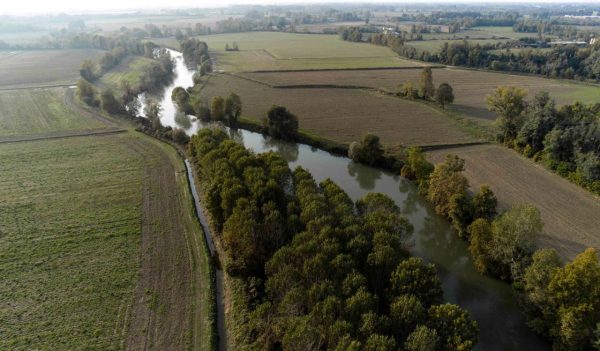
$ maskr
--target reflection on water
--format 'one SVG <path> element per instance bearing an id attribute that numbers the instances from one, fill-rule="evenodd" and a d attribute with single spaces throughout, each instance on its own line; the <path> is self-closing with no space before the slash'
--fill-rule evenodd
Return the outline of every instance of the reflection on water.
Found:
<path id="1" fill-rule="evenodd" d="M 352 199 L 356 200 L 372 191 L 384 193 L 392 198 L 414 226 L 414 234 L 412 239 L 411 252 L 436 265 L 443 285 L 445 299 L 468 310 L 478 322 L 481 330 L 477 350 L 494 351 L 512 351 L 523 350 L 534 351 L 551 349 L 548 344 L 529 330 L 517 304 L 517 297 L 509 285 L 481 275 L 476 272 L 471 260 L 466 243 L 454 234 L 448 221 L 434 213 L 433 209 L 418 192 L 417 186 L 397 175 L 352 162 L 347 157 L 339 157 L 306 145 L 284 142 L 264 137 L 260 134 L 238 129 L 225 128 L 231 137 L 256 152 L 275 151 L 288 161 L 292 169 L 300 165 L 310 171 L 318 182 L 330 178 L 345 190 Z M 176 63 L 177 77 L 171 87 L 165 90 L 163 100 L 162 124 L 169 126 L 179 126 L 176 121 L 176 111 L 170 97 L 172 89 L 177 86 L 189 87 L 192 83 L 191 77 L 193 73 L 186 68 L 180 54 L 171 51 Z M 189 134 L 194 134 L 198 129 L 214 124 L 197 121 L 190 121 L 190 126 L 185 130 Z"/>

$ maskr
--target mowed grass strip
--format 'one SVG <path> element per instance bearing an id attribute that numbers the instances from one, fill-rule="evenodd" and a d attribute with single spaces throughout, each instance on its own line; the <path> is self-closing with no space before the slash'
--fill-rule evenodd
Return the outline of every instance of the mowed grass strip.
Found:
<path id="1" fill-rule="evenodd" d="M 544 233 L 539 242 L 540 247 L 554 247 L 565 259 L 572 259 L 586 247 L 600 248 L 600 199 L 585 190 L 563 178 L 546 170 L 541 166 L 521 156 L 514 151 L 498 145 L 480 145 L 453 149 L 433 151 L 429 155 L 430 160 L 441 163 L 447 154 L 455 154 L 465 160 L 465 173 L 473 190 L 477 191 L 482 184 L 488 184 L 497 196 L 501 209 L 507 209 L 514 203 L 529 203 L 534 205 L 540 210 L 544 225 Z"/>
<path id="2" fill-rule="evenodd" d="M 122 349 L 127 329 L 133 290 L 137 277 L 141 223 L 141 198 L 142 164 L 140 157 L 121 142 L 123 136 L 100 136 L 0 145 L 0 244 L 0 350 L 97 350 Z"/>
<path id="3" fill-rule="evenodd" d="M 374 133 L 389 145 L 429 145 L 470 142 L 475 140 L 450 119 L 436 109 L 423 104 L 372 92 L 354 89 L 317 88 L 277 89 L 229 75 L 217 75 L 211 77 L 201 94 L 207 102 L 214 96 L 227 96 L 233 91 L 241 97 L 243 104 L 243 117 L 260 121 L 272 104 L 286 106 L 291 112 L 298 116 L 300 128 L 311 133 L 333 140 L 346 143 L 358 140 L 368 132 Z"/>
<path id="4" fill-rule="evenodd" d="M 81 114 L 69 107 L 66 103 L 68 88 L 58 88 L 40 88 L 0 91 L 0 136 L 38 134 L 58 131 L 85 130 L 101 128 L 106 125 L 86 115 Z"/>
<path id="5" fill-rule="evenodd" d="M 104 53 L 102 50 L 88 49 L 72 49 L 68 50 L 45 50 L 17 51 L 15 55 L 0 58 L 0 88 L 23 87 L 72 84 L 76 82 L 79 78 L 79 69 L 82 62 L 86 59 L 90 59 L 97 62 Z"/>
<path id="6" fill-rule="evenodd" d="M 398 57 L 390 48 L 362 43 L 355 43 L 341 40 L 338 36 L 333 35 L 299 34 L 272 32 L 251 32 L 249 33 L 238 33 L 200 36 L 199 39 L 207 42 L 211 55 L 216 61 L 216 68 L 228 71 L 279 70 L 350 68 L 391 67 L 402 67 L 423 66 L 427 64 L 408 60 Z M 176 48 L 178 44 L 169 39 L 155 41 Z M 241 51 L 226 51 L 225 46 L 237 43 Z"/>
<path id="7" fill-rule="evenodd" d="M 77 112 L 69 107 L 66 103 L 67 88 L 35 88 L 37 89 L 0 90 L 0 136 L 28 135 L 62 131 L 87 130 L 106 127 L 101 122 L 88 116 Z"/>
<path id="8" fill-rule="evenodd" d="M 443 82 L 447 82 L 453 87 L 455 98 L 452 108 L 473 117 L 487 119 L 495 119 L 495 113 L 488 111 L 485 98 L 499 86 L 516 86 L 526 89 L 532 98 L 538 91 L 548 91 L 559 105 L 572 103 L 576 101 L 587 103 L 597 103 L 600 98 L 600 86 L 564 80 L 489 72 L 451 68 L 432 69 L 434 82 L 436 86 Z M 383 89 L 393 92 L 398 91 L 398 87 L 406 82 L 412 82 L 418 88 L 420 77 L 421 69 L 400 69 L 396 70 L 365 70 L 343 71 L 309 72 L 244 73 L 241 75 L 276 86 L 325 84 L 338 85 L 356 85 Z"/>

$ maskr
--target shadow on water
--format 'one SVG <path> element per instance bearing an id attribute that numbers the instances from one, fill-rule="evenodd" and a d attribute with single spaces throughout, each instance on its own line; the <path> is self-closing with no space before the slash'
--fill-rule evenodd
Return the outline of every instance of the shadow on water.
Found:
<path id="1" fill-rule="evenodd" d="M 549 344 L 535 334 L 526 326 L 525 321 L 517 302 L 518 298 L 510 285 L 479 274 L 475 269 L 471 260 L 467 243 L 454 234 L 449 222 L 435 213 L 432 207 L 419 193 L 415 184 L 404 179 L 397 175 L 356 163 L 345 157 L 336 156 L 310 146 L 273 140 L 264 137 L 260 134 L 238 129 L 225 128 L 231 137 L 256 152 L 276 151 L 289 163 L 291 169 L 301 166 L 310 171 L 317 182 L 330 178 L 346 191 L 354 201 L 372 191 L 384 193 L 392 198 L 414 227 L 411 249 L 412 254 L 436 265 L 444 290 L 445 300 L 455 303 L 468 310 L 478 322 L 481 332 L 477 350 L 494 351 L 517 351 L 524 350 L 533 351 L 550 350 Z M 190 86 L 193 72 L 186 68 L 177 53 L 173 52 L 176 59 L 177 76 L 174 85 Z M 164 110 L 161 120 L 165 126 L 176 126 L 175 113 L 171 108 L 170 91 L 166 91 L 164 95 L 165 105 L 169 106 L 168 111 Z M 191 135 L 199 129 L 213 124 L 192 120 L 190 128 L 185 131 Z M 190 81 L 189 85 L 181 84 Z"/>

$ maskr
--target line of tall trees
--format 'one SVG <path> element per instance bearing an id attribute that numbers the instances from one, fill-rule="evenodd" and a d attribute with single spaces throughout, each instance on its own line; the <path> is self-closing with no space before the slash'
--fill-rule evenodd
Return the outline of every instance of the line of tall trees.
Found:
<path id="1" fill-rule="evenodd" d="M 531 101 L 527 101 L 527 91 L 516 87 L 499 87 L 493 94 L 487 97 L 488 107 L 499 114 L 496 123 L 498 140 L 515 149 L 526 156 L 542 162 L 548 167 L 563 176 L 595 193 L 600 195 L 600 102 L 590 106 L 578 103 L 557 108 L 555 102 L 547 92 L 539 92 Z"/>
<path id="2" fill-rule="evenodd" d="M 554 249 L 535 249 L 535 243 L 541 234 L 543 226 L 539 211 L 533 206 L 525 204 L 516 204 L 502 214 L 497 212 L 497 199 L 488 186 L 481 186 L 478 192 L 472 195 L 468 191 L 468 182 L 464 174 L 464 160 L 449 154 L 444 162 L 434 166 L 426 160 L 422 150 L 409 147 L 405 165 L 400 172 L 403 176 L 416 181 L 420 191 L 435 207 L 436 212 L 448 218 L 459 236 L 468 241 L 475 266 L 479 272 L 512 282 L 514 287 L 523 297 L 523 306 L 532 329 L 550 339 L 554 350 L 587 351 L 600 346 L 600 261 L 596 250 L 592 248 L 586 250 L 564 266 Z"/>
<path id="3" fill-rule="evenodd" d="M 318 185 L 309 172 L 301 168 L 291 171 L 285 161 L 274 153 L 254 154 L 232 140 L 222 130 L 204 129 L 191 138 L 190 150 L 204 185 L 206 207 L 225 249 L 225 270 L 243 282 L 241 292 L 244 296 L 243 317 L 238 319 L 233 342 L 240 348 L 267 350 L 450 350 L 472 350 L 477 341 L 478 328 L 467 312 L 455 305 L 443 303 L 441 286 L 434 266 L 410 255 L 405 242 L 412 232 L 412 227 L 392 200 L 382 194 L 371 193 L 354 203 L 338 185 L 328 179 Z"/>
<path id="4" fill-rule="evenodd" d="M 420 80 L 418 88 L 410 81 L 406 82 L 399 87 L 398 95 L 412 99 L 420 99 L 428 101 L 434 101 L 444 108 L 445 106 L 454 102 L 454 95 L 452 86 L 445 82 L 440 84 L 437 89 L 435 87 L 433 83 L 433 75 L 431 67 L 424 67 L 420 75 Z"/>

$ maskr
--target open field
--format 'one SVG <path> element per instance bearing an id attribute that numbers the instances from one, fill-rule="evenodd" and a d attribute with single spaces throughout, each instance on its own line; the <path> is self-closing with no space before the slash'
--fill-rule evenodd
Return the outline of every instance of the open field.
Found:
<path id="1" fill-rule="evenodd" d="M 140 56 L 132 56 L 130 55 L 117 66 L 102 76 L 99 82 L 99 86 L 106 86 L 116 90 L 120 89 L 120 82 L 123 80 L 128 82 L 134 88 L 138 88 L 140 84 L 140 78 L 142 74 L 152 62 L 152 60 L 148 58 Z"/>
<path id="2" fill-rule="evenodd" d="M 0 90 L 0 137 L 7 136 L 41 134 L 62 131 L 91 130 L 107 127 L 103 123 L 70 107 L 67 103 L 67 96 L 70 92 L 68 88 L 46 88 L 42 89 Z"/>
<path id="3" fill-rule="evenodd" d="M 544 224 L 544 233 L 539 242 L 540 247 L 553 247 L 558 250 L 562 257 L 570 259 L 587 247 L 600 248 L 600 199 L 585 190 L 519 155 L 514 151 L 498 145 L 480 145 L 430 152 L 430 159 L 440 163 L 448 152 L 457 155 L 466 160 L 466 175 L 473 190 L 477 190 L 481 184 L 489 184 L 498 198 L 500 207 L 504 209 L 515 203 L 529 203 L 534 205 L 540 210 Z"/>
<path id="4" fill-rule="evenodd" d="M 336 35 L 297 34 L 274 32 L 252 32 L 201 36 L 197 38 L 207 42 L 211 55 L 216 61 L 217 69 L 228 71 L 279 70 L 348 68 L 391 67 L 404 67 L 423 66 L 427 64 L 400 58 L 390 48 L 362 43 L 355 43 L 342 40 Z M 156 43 L 167 45 L 177 49 L 178 43 L 173 39 L 155 40 Z M 231 44 L 238 43 L 240 51 L 225 51 L 226 44 Z"/>
<path id="5" fill-rule="evenodd" d="M 410 145 L 425 145 L 469 142 L 474 140 L 449 118 L 437 110 L 426 105 L 377 93 L 354 89 L 317 88 L 277 89 L 228 75 L 216 75 L 211 78 L 201 93 L 206 102 L 215 95 L 227 96 L 233 91 L 241 97 L 243 105 L 242 116 L 260 121 L 272 104 L 283 105 L 298 116 L 301 129 L 333 140 L 347 143 L 358 140 L 367 132 L 372 132 L 380 136 L 383 142 L 389 145 L 403 144 Z"/>
<path id="6" fill-rule="evenodd" d="M 434 84 L 438 85 L 443 82 L 448 82 L 454 89 L 455 101 L 452 107 L 460 112 L 473 117 L 488 119 L 495 119 L 495 113 L 488 111 L 484 98 L 499 86 L 517 86 L 528 90 L 531 97 L 540 91 L 548 91 L 556 100 L 558 104 L 565 104 L 572 103 L 577 100 L 587 103 L 599 102 L 600 86 L 578 83 L 571 81 L 471 70 L 465 70 L 457 68 L 433 69 Z M 278 86 L 291 85 L 331 84 L 338 85 L 354 85 L 378 88 L 394 92 L 405 82 L 409 81 L 418 86 L 419 82 L 420 69 L 403 69 L 401 70 L 372 70 L 309 72 L 246 73 L 244 76 Z"/>
<path id="7" fill-rule="evenodd" d="M 0 213 L 0 280 L 0 301 L 4 302 L 0 311 L 0 349 L 81 349 L 100 350 L 117 349 L 140 350 L 189 349 L 210 350 L 211 335 L 209 258 L 202 243 L 202 233 L 194 216 L 183 163 L 172 148 L 148 137 L 130 132 L 118 135 L 81 137 L 1 145 L 0 194 L 3 200 Z"/>
<path id="8" fill-rule="evenodd" d="M 121 349 L 127 333 L 132 296 L 136 280 L 139 252 L 141 208 L 142 159 L 119 140 L 120 136 L 104 137 L 87 137 L 0 145 L 2 164 L 0 168 L 1 225 L 0 244 L 0 321 L 0 350 L 41 349 Z"/>
<path id="9" fill-rule="evenodd" d="M 96 61 L 103 55 L 103 51 L 90 49 L 75 49 L 71 50 L 50 50 L 18 51 L 10 55 L 0 56 L 0 89 L 18 87 L 26 87 L 50 85 L 65 85 L 75 83 L 79 78 L 79 68 L 82 62 L 86 59 L 91 59 Z"/>

